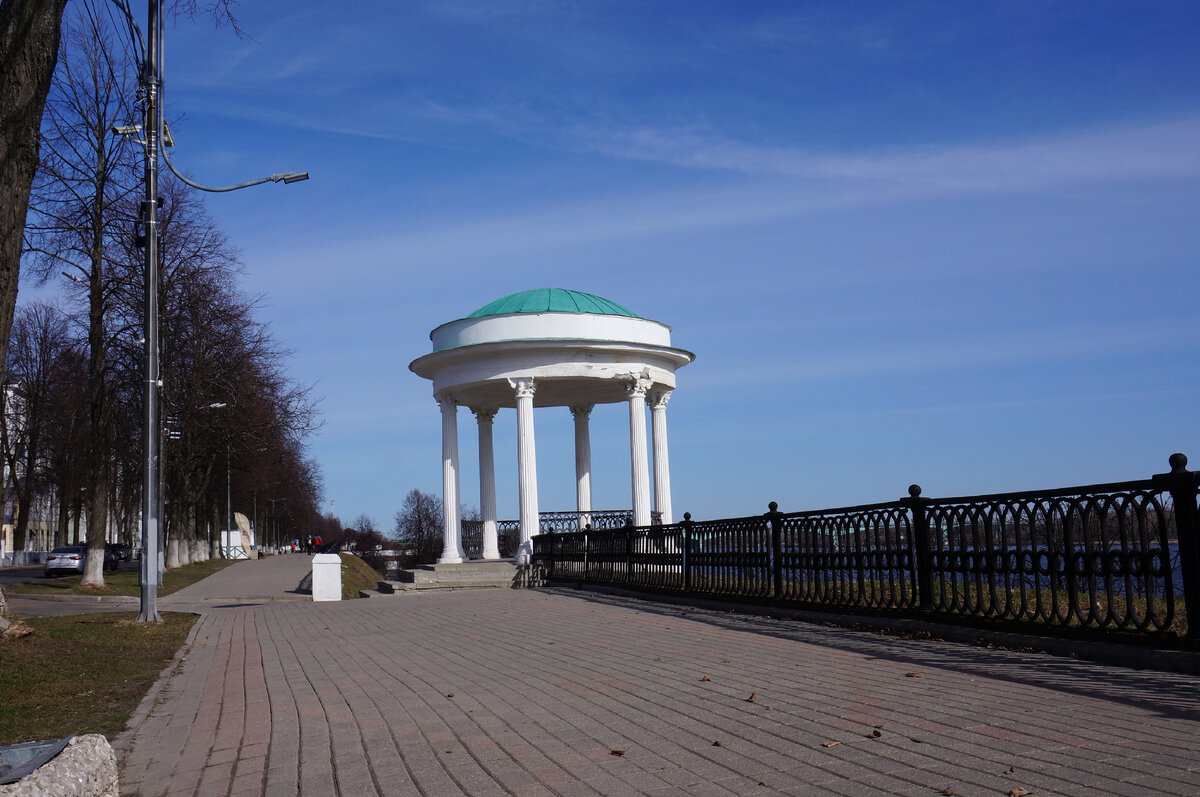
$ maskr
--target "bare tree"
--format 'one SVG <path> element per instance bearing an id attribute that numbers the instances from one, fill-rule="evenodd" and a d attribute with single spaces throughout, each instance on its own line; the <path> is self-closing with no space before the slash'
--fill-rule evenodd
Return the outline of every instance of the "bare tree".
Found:
<path id="1" fill-rule="evenodd" d="M 413 488 L 406 496 L 401 509 L 396 513 L 394 534 L 402 548 L 412 552 L 409 564 L 425 564 L 435 562 L 442 550 L 443 508 L 441 499 Z"/>
<path id="2" fill-rule="evenodd" d="M 23 230 L 32 182 L 38 162 L 41 116 L 58 57 L 61 16 L 67 0 L 3 0 L 0 4 L 0 100 L 0 362 L 4 362 L 17 294 Z"/>
<path id="3" fill-rule="evenodd" d="M 78 323 L 86 332 L 87 375 L 84 419 L 86 475 L 78 476 L 77 456 L 51 469 L 62 479 L 62 505 L 80 517 L 84 495 L 87 504 L 89 559 L 84 583 L 103 584 L 102 553 L 109 522 L 115 516 L 130 537 L 140 499 L 142 462 L 136 445 L 142 406 L 142 361 L 137 333 L 143 316 L 144 263 L 136 234 L 139 211 L 138 150 L 113 140 L 108 130 L 132 117 L 134 54 L 124 48 L 87 1 L 68 27 L 62 58 L 44 115 L 42 165 L 35 182 L 26 231 L 27 265 L 43 281 L 68 276 L 67 291 L 82 309 Z M 160 279 L 164 413 L 170 415 L 172 439 L 164 452 L 168 507 L 163 520 L 172 540 L 184 543 L 172 563 L 206 555 L 199 542 L 224 523 L 226 462 L 235 504 L 249 515 L 262 489 L 275 517 L 292 528 L 319 523 L 320 469 L 304 455 L 304 438 L 319 426 L 310 390 L 286 377 L 287 352 L 275 343 L 266 327 L 254 319 L 255 300 L 237 290 L 238 255 L 207 215 L 199 196 L 169 176 L 160 182 Z M 60 431 L 78 436 L 78 407 L 57 420 Z M 201 10 L 231 23 L 230 2 L 217 0 Z M 180 0 L 175 9 L 191 15 L 198 5 Z"/>
<path id="4" fill-rule="evenodd" d="M 5 389 L 0 397 L 4 404 L 1 418 L 0 444 L 16 505 L 14 532 L 14 550 L 24 550 L 35 492 L 46 487 L 47 480 L 47 464 L 53 457 L 54 431 L 50 424 L 71 390 L 72 362 L 79 362 L 70 337 L 67 317 L 57 308 L 49 304 L 39 303 L 18 309 L 14 322 L 4 380 Z"/>
<path id="5" fill-rule="evenodd" d="M 0 117 L 0 362 L 3 362 L 16 302 L 24 223 L 30 199 L 30 190 L 39 159 L 39 135 L 42 114 L 59 55 L 62 22 L 66 0 L 1 0 L 0 5 Z M 241 36 L 233 10 L 239 0 L 179 0 L 173 7 L 175 13 L 191 17 L 201 13 L 211 17 L 217 25 L 228 24 Z M 111 0 L 129 21 L 132 17 L 127 0 Z"/>
<path id="6" fill-rule="evenodd" d="M 133 150 L 114 140 L 110 128 L 130 116 L 130 103 L 136 89 L 127 73 L 134 60 L 119 46 L 110 28 L 86 7 L 70 21 L 43 119 L 43 156 L 33 187 L 33 199 L 26 227 L 28 262 L 31 272 L 44 281 L 63 275 L 69 278 L 73 296 L 86 306 L 86 334 L 88 358 L 88 429 L 87 532 L 88 560 L 82 583 L 102 587 L 110 476 L 112 381 L 106 359 L 112 327 L 110 299 L 115 286 L 108 276 L 114 256 L 122 257 L 121 237 L 127 237 L 136 220 L 129 213 L 132 198 L 138 191 L 138 175 Z"/>

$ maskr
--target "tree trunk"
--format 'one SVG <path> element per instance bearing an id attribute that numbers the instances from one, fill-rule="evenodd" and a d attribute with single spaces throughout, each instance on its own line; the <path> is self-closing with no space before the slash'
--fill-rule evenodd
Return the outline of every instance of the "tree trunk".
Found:
<path id="1" fill-rule="evenodd" d="M 104 276 L 104 187 L 108 170 L 106 151 L 101 143 L 96 145 L 96 195 L 92 203 L 89 301 L 88 368 L 89 442 L 88 474 L 91 484 L 87 530 L 88 559 L 82 586 L 105 587 L 103 564 L 108 518 L 107 514 L 109 434 L 108 393 L 105 377 L 104 305 L 103 300 Z M 97 131 L 97 140 L 102 141 L 103 131 Z"/>
<path id="2" fill-rule="evenodd" d="M 55 546 L 67 545 L 69 541 L 69 512 L 67 502 L 62 498 L 63 490 L 59 489 L 59 494 L 56 531 L 55 536 Z"/>
<path id="3" fill-rule="evenodd" d="M 82 499 L 76 498 L 71 502 L 71 506 L 73 514 L 72 522 L 73 530 L 72 544 L 77 545 L 85 544 L 85 537 L 81 536 L 81 526 L 83 511 L 83 503 Z"/>
<path id="4" fill-rule="evenodd" d="M 0 100 L 0 363 L 5 362 L 17 291 L 22 238 L 31 185 L 38 162 L 39 136 L 41 117 L 58 56 L 61 19 L 66 0 L 3 0 L 0 4 Z"/>
<path id="5" fill-rule="evenodd" d="M 95 477 L 88 494 L 88 512 L 86 532 L 87 557 L 85 569 L 81 584 L 85 586 L 104 587 L 105 583 L 103 569 L 107 524 L 107 482 L 102 470 Z"/>

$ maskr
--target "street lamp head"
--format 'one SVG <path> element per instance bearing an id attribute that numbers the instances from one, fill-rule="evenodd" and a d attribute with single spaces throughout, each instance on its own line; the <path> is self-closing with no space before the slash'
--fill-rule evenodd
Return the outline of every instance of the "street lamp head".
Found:
<path id="1" fill-rule="evenodd" d="M 142 129 L 140 125 L 115 125 L 111 127 L 111 131 L 114 135 L 123 136 L 131 136 L 139 134 Z"/>
<path id="2" fill-rule="evenodd" d="M 309 179 L 309 172 L 298 173 L 294 172 L 272 174 L 269 179 L 274 182 L 282 182 L 286 184 L 307 180 Z"/>

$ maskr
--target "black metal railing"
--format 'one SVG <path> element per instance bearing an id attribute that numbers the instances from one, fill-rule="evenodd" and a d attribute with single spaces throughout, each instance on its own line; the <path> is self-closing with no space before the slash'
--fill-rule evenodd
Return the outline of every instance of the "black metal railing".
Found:
<path id="1" fill-rule="evenodd" d="M 631 510 L 593 510 L 588 512 L 570 511 L 539 512 L 539 534 L 559 534 L 585 530 L 616 529 L 632 526 L 633 514 Z M 473 559 L 482 557 L 483 543 L 483 520 L 461 520 L 463 550 L 466 556 Z M 497 528 L 499 551 L 502 558 L 513 556 L 519 544 L 520 520 L 497 520 Z M 661 513 L 656 511 L 652 513 L 652 525 L 660 525 Z"/>
<path id="2" fill-rule="evenodd" d="M 483 543 L 483 522 L 479 520 L 462 520 L 461 524 L 462 534 L 462 543 L 465 556 L 469 559 L 478 559 L 482 557 Z M 519 544 L 519 521 L 511 520 L 497 521 L 497 532 L 499 553 L 503 559 L 514 555 Z"/>
<path id="3" fill-rule="evenodd" d="M 540 535 L 534 538 L 533 558 L 548 578 L 807 607 L 964 621 L 982 625 L 1041 629 L 1063 634 L 1184 637 L 1200 643 L 1200 612 L 1200 567 L 1197 491 L 1200 475 L 1186 470 L 1186 456 L 1171 456 L 1171 472 L 1143 480 L 1050 490 L 950 498 L 925 498 L 914 484 L 907 497 L 894 502 L 784 514 L 773 503 L 764 515 L 707 521 L 686 520 L 670 525 Z"/>

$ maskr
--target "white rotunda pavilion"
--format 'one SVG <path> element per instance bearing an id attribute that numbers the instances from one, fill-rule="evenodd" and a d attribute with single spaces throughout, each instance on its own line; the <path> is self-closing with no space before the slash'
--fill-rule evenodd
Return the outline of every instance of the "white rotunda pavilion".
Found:
<path id="1" fill-rule="evenodd" d="M 589 417 L 595 404 L 628 402 L 633 522 L 638 526 L 651 524 L 650 478 L 645 409 L 650 406 L 654 478 L 654 506 L 665 524 L 672 521 L 665 406 L 676 384 L 675 371 L 694 360 L 694 354 L 671 346 L 670 326 L 637 316 L 626 308 L 598 296 L 564 289 L 537 289 L 511 294 L 485 305 L 464 318 L 441 325 L 430 333 L 434 351 L 415 360 L 408 367 L 419 376 L 432 380 L 434 396 L 442 411 L 444 546 L 439 564 L 464 561 L 459 514 L 460 495 L 457 408 L 466 405 L 477 418 L 483 559 L 499 559 L 492 424 L 499 408 L 516 408 L 520 530 L 515 562 L 528 562 L 539 519 L 533 410 L 542 407 L 568 407 L 574 419 L 577 509 L 582 519 L 592 510 Z"/>

